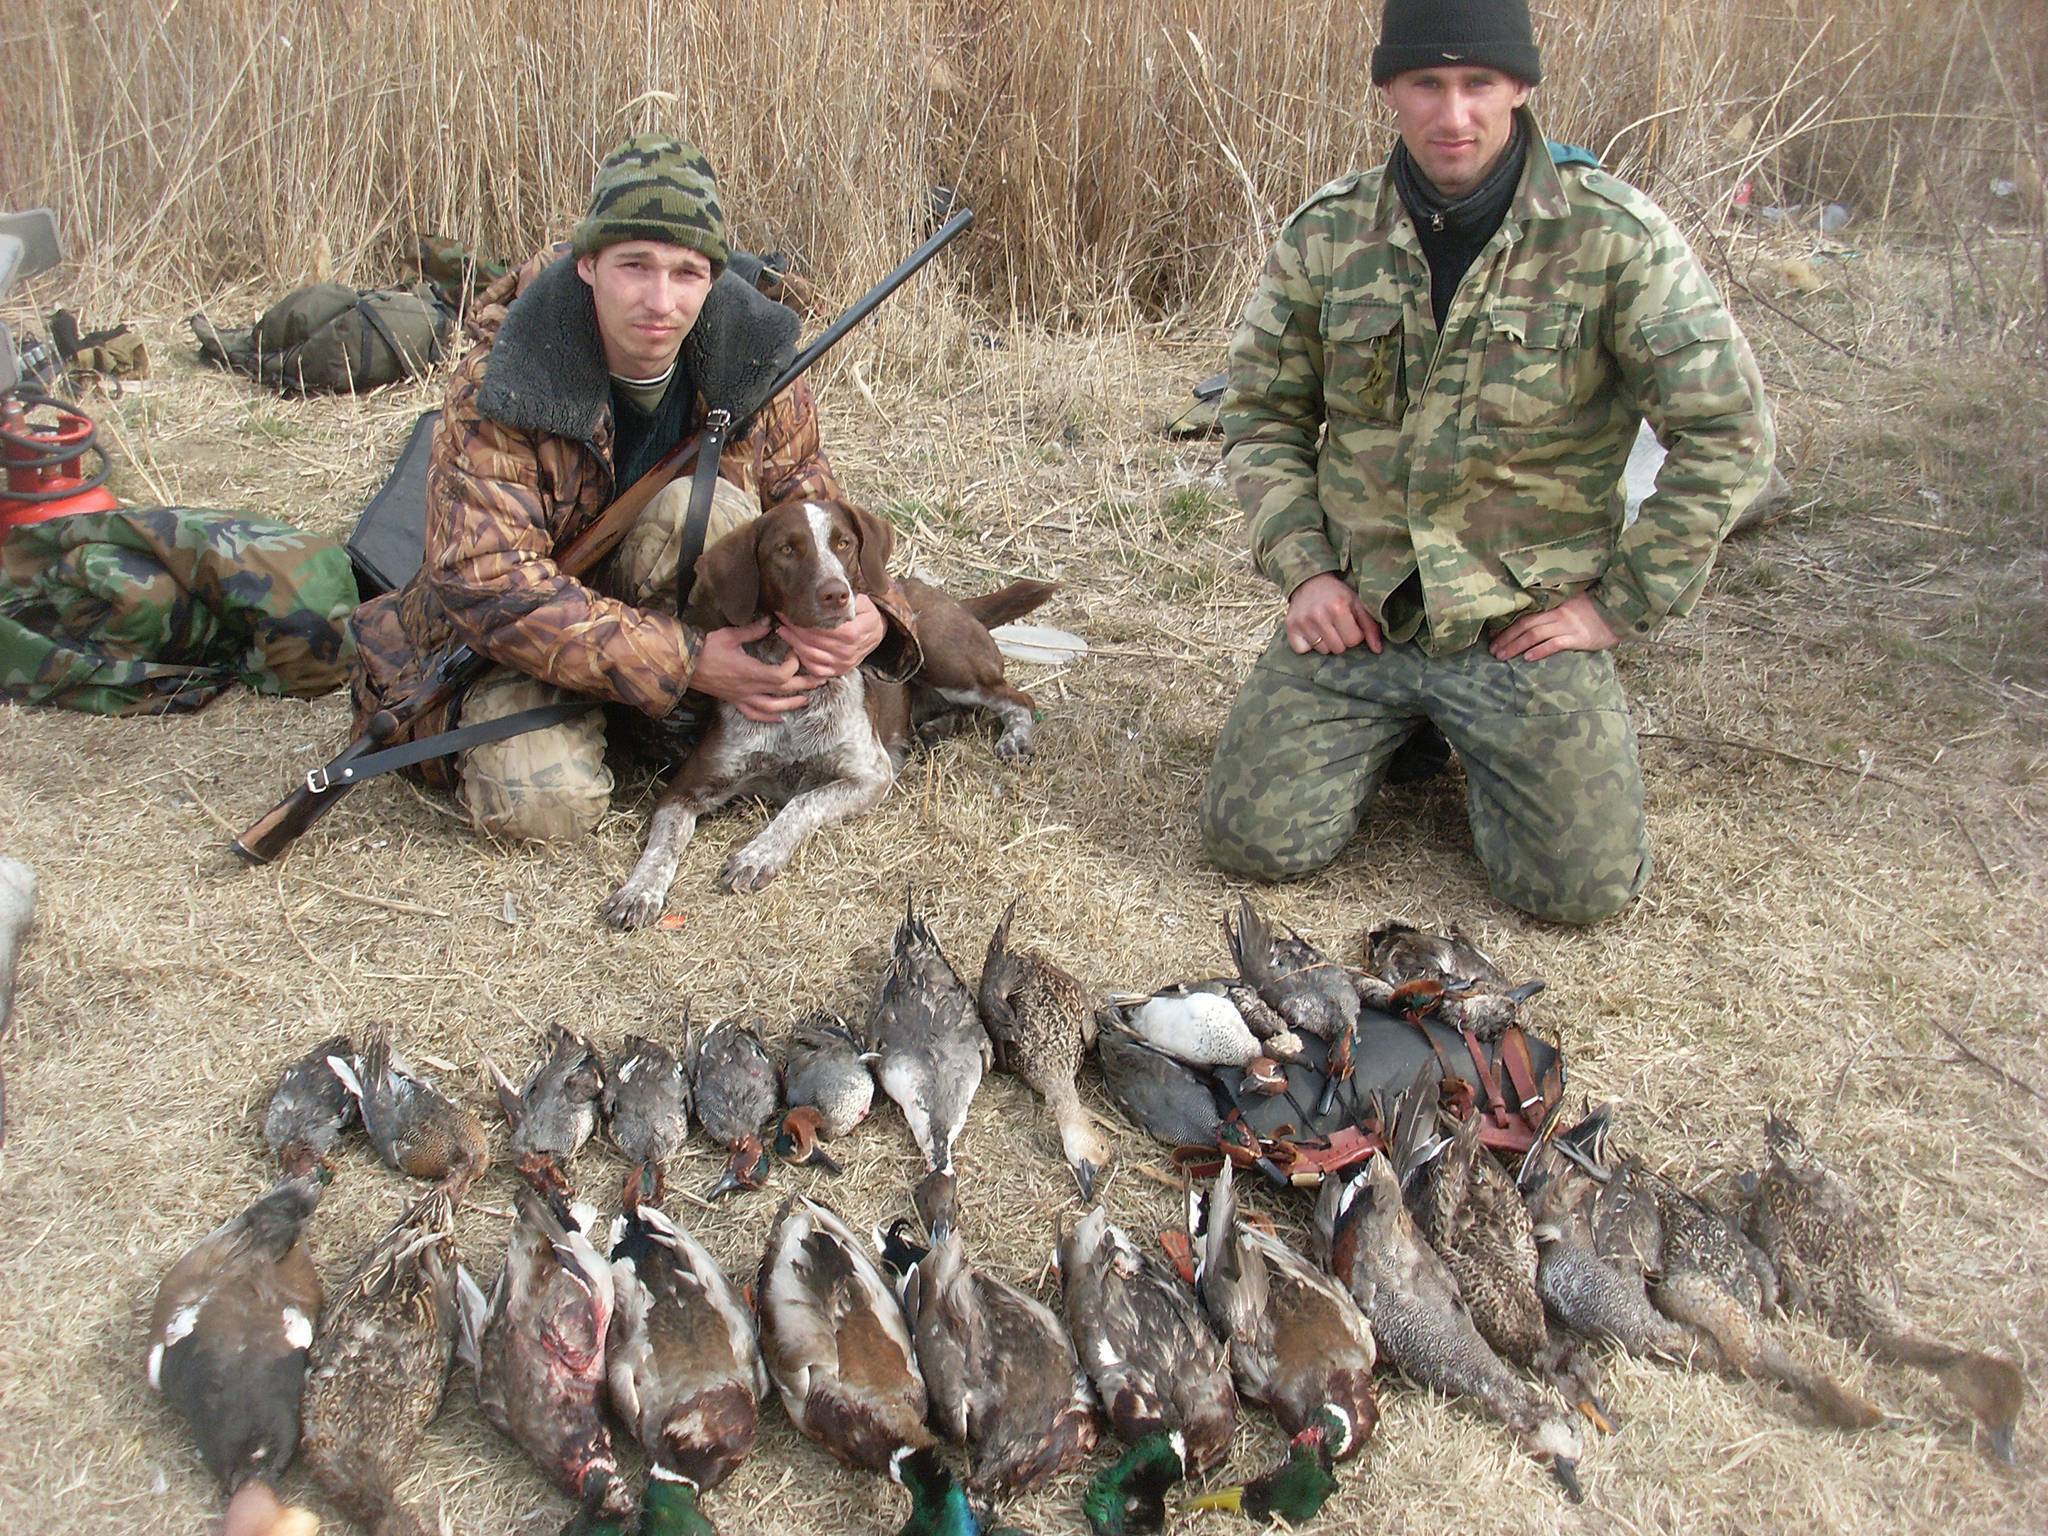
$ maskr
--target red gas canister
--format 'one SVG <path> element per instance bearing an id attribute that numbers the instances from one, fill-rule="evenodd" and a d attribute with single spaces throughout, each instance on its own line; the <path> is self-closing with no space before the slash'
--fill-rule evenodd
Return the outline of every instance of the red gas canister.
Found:
<path id="1" fill-rule="evenodd" d="M 0 531 L 72 514 L 112 510 L 121 504 L 105 486 L 110 467 L 105 452 L 98 444 L 92 419 L 49 397 L 17 391 L 0 396 L 0 466 L 4 466 L 4 486 L 0 486 Z M 96 468 L 86 469 L 87 455 L 97 456 Z M 53 419 L 30 420 L 32 414 Z"/>

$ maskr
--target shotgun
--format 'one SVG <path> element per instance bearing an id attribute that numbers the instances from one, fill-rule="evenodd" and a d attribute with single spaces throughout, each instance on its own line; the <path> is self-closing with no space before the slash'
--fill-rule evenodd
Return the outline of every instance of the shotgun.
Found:
<path id="1" fill-rule="evenodd" d="M 360 771 L 356 766 L 402 736 L 410 722 L 450 701 L 477 680 L 492 664 L 466 644 L 445 651 L 429 670 L 420 690 L 398 707 L 380 710 L 369 720 L 366 730 L 326 764 L 309 772 L 302 783 L 232 841 L 233 850 L 252 865 L 272 862 L 352 789 L 379 770 Z M 680 442 L 606 508 L 588 528 L 556 549 L 553 559 L 566 575 L 580 579 L 593 572 L 629 531 L 649 502 L 696 458 L 706 435 L 702 431 Z M 754 410 L 773 400 L 806 373 L 829 350 L 974 221 L 972 209 L 961 209 L 821 333 L 767 388 Z M 533 715 L 576 713 L 586 706 L 577 703 L 528 712 Z M 744 436 L 752 414 L 729 429 L 732 437 Z M 550 722 L 536 717 L 526 728 L 533 729 Z"/>

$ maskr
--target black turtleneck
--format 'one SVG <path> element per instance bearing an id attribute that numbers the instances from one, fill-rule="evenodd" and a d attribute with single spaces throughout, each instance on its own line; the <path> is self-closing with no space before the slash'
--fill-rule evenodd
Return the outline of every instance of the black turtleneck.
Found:
<path id="1" fill-rule="evenodd" d="M 1499 228 L 1519 186 L 1530 142 L 1526 123 L 1517 116 L 1512 137 L 1495 167 L 1475 189 L 1456 200 L 1449 200 L 1421 173 L 1403 143 L 1397 142 L 1389 163 L 1396 190 L 1412 218 L 1431 274 L 1431 301 L 1437 328 L 1441 332 L 1459 284 L 1474 259 Z"/>

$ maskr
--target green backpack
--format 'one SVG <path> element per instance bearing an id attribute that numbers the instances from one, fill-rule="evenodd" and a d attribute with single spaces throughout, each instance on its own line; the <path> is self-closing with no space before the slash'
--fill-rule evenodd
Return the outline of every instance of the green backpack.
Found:
<path id="1" fill-rule="evenodd" d="M 251 328 L 218 331 L 202 313 L 189 318 L 203 359 L 252 376 L 280 390 L 301 393 L 357 393 L 425 375 L 440 358 L 454 324 L 454 312 L 440 302 L 433 288 L 425 282 L 410 287 L 362 290 L 332 282 L 299 289 L 271 306 Z"/>

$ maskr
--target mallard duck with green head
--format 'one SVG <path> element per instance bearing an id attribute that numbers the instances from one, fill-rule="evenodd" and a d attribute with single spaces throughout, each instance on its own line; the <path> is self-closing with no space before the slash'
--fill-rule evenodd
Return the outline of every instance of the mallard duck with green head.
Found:
<path id="1" fill-rule="evenodd" d="M 1379 1412 L 1373 1377 L 1378 1353 L 1368 1320 L 1345 1288 L 1277 1235 L 1240 1216 L 1231 1163 L 1226 1159 L 1209 1191 L 1190 1187 L 1188 1227 L 1196 1260 L 1194 1290 L 1227 1345 L 1238 1393 L 1267 1407 L 1290 1436 L 1299 1435 L 1328 1415 L 1316 1444 L 1332 1460 L 1355 1456 L 1373 1435 Z"/>
<path id="2" fill-rule="evenodd" d="M 793 1423 L 845 1465 L 885 1475 L 899 1451 L 927 1449 L 936 1443 L 926 1423 L 928 1400 L 908 1325 L 894 1290 L 864 1245 L 829 1207 L 798 1194 L 784 1200 L 772 1225 L 756 1284 L 761 1356 Z"/>
<path id="3" fill-rule="evenodd" d="M 1064 1326 L 1050 1308 L 1016 1286 L 971 1264 L 960 1231 L 951 1230 L 923 1250 L 907 1240 L 899 1222 L 883 1245 L 884 1263 L 899 1269 L 901 1293 L 928 1396 L 931 1420 L 948 1439 L 971 1448 L 970 1487 L 1003 1498 L 1038 1487 L 1082 1462 L 1098 1441 L 1095 1395 Z"/>
<path id="4" fill-rule="evenodd" d="M 1098 1205 L 1059 1237 L 1058 1252 L 1067 1321 L 1078 1350 L 1116 1435 L 1130 1446 L 1164 1430 L 1181 1435 L 1189 1471 L 1204 1472 L 1226 1457 L 1235 1426 L 1237 1403 L 1228 1354 L 1190 1293 L 1163 1263 L 1131 1242 Z"/>
<path id="5" fill-rule="evenodd" d="M 706 1249 L 655 1205 L 635 1200 L 614 1224 L 610 1256 L 614 1303 L 606 1349 L 606 1374 L 612 1408 L 645 1448 L 651 1464 L 643 1531 L 659 1505 L 667 1528 L 675 1528 L 684 1507 L 725 1480 L 755 1446 L 759 1402 L 768 1390 L 751 1308 Z"/>
<path id="6" fill-rule="evenodd" d="M 192 1245 L 166 1273 L 158 1289 L 151 1321 L 146 1377 L 186 1422 L 205 1464 L 230 1497 L 222 1536 L 307 1536 L 318 1523 L 309 1513 L 282 1505 L 274 1487 L 298 1450 L 306 1365 L 322 1303 L 322 1286 L 302 1234 L 326 1182 L 324 1170 L 286 1178 L 242 1212 Z"/>

